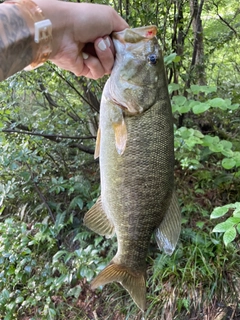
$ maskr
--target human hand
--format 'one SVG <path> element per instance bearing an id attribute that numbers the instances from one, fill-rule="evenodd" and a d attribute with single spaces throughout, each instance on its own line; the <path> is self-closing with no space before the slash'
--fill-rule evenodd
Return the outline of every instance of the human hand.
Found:
<path id="1" fill-rule="evenodd" d="M 83 76 L 95 79 L 100 78 L 106 74 L 110 74 L 114 61 L 114 47 L 110 36 L 113 31 L 120 31 L 128 28 L 128 24 L 118 15 L 116 11 L 109 6 L 96 4 L 82 3 L 73 3 L 58 1 L 35 0 L 44 13 L 45 17 L 51 20 L 53 27 L 53 50 L 49 59 L 58 66 L 74 73 L 78 76 Z"/>

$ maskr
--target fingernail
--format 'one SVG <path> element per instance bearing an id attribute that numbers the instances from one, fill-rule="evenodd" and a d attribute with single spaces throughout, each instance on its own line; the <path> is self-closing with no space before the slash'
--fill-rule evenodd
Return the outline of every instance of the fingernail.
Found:
<path id="1" fill-rule="evenodd" d="M 89 55 L 83 52 L 82 51 L 82 56 L 84 60 L 88 59 Z"/>
<path id="2" fill-rule="evenodd" d="M 111 44 L 110 45 L 110 41 L 108 37 L 106 39 L 105 37 L 105 42 L 108 48 L 109 48 Z"/>
<path id="3" fill-rule="evenodd" d="M 105 51 L 107 48 L 107 47 L 104 40 L 102 40 L 98 43 L 98 47 L 101 51 Z"/>

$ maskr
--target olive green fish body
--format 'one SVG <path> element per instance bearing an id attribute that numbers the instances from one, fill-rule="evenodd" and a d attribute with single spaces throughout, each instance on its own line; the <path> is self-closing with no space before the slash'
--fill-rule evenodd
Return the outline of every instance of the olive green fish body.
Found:
<path id="1" fill-rule="evenodd" d="M 169 205 L 172 194 L 174 182 L 173 173 L 174 158 L 173 149 L 173 131 L 171 110 L 168 96 L 162 97 L 163 93 L 159 87 L 159 93 L 163 99 L 161 103 L 156 103 L 144 113 L 134 116 L 125 116 L 128 137 L 126 147 L 123 155 L 118 155 L 116 148 L 110 108 L 117 109 L 121 112 L 120 107 L 114 105 L 106 99 L 106 103 L 102 105 L 100 122 L 101 136 L 100 158 L 101 178 L 101 195 L 103 208 L 111 220 L 114 226 L 118 241 L 118 249 L 117 258 L 121 264 L 137 269 L 145 266 L 145 260 L 151 235 L 160 224 Z"/>
<path id="2" fill-rule="evenodd" d="M 174 165 L 173 122 L 162 55 L 154 33 L 154 27 L 132 29 L 129 34 L 116 33 L 115 43 L 117 54 L 117 59 L 111 76 L 104 87 L 100 111 L 99 137 L 98 135 L 101 179 L 101 197 L 95 205 L 85 216 L 85 224 L 91 229 L 103 235 L 110 236 L 116 233 L 118 244 L 118 251 L 108 267 L 101 272 L 93 282 L 93 288 L 113 281 L 119 281 L 128 291 L 138 306 L 143 310 L 145 309 L 146 258 L 151 237 L 155 229 L 158 245 L 167 252 L 171 254 L 176 244 L 180 229 L 180 213 L 174 193 L 174 177 L 173 173 Z"/>

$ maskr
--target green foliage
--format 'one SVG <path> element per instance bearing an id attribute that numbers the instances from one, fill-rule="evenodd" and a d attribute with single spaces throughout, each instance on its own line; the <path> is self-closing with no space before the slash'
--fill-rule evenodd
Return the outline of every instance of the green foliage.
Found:
<path id="1" fill-rule="evenodd" d="M 10 218 L 0 225 L 0 312 L 4 319 L 13 319 L 20 318 L 34 307 L 35 315 L 33 319 L 54 319 L 59 315 L 59 311 L 54 304 L 54 296 L 61 295 L 62 299 L 69 297 L 78 298 L 81 292 L 81 287 L 78 282 L 85 278 L 89 281 L 98 272 L 106 266 L 106 261 L 99 256 L 99 251 L 95 249 L 97 244 L 103 239 L 98 236 L 93 243 L 89 245 L 90 239 L 90 234 L 85 232 L 77 234 L 72 241 L 81 243 L 81 247 L 71 251 L 65 249 L 63 244 L 59 249 L 59 221 L 53 226 L 45 222 L 30 225 Z"/>
<path id="2" fill-rule="evenodd" d="M 227 218 L 224 222 L 219 223 L 214 227 L 213 232 L 218 233 L 223 233 L 223 239 L 224 243 L 226 246 L 230 243 L 234 241 L 237 236 L 237 233 L 240 234 L 240 202 L 235 202 L 237 203 L 229 204 L 220 207 L 216 207 L 211 214 L 211 219 L 221 218 L 231 211 L 233 211 L 232 212 L 231 216 Z"/>

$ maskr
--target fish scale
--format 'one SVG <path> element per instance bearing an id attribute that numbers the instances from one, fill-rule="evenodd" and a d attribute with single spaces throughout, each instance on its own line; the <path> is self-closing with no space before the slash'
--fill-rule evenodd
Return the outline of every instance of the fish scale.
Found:
<path id="1" fill-rule="evenodd" d="M 96 203 L 85 216 L 84 223 L 95 232 L 108 237 L 116 233 L 118 245 L 117 253 L 110 263 L 92 282 L 93 288 L 115 281 L 120 282 L 143 312 L 146 308 L 146 259 L 151 236 L 155 231 L 158 247 L 170 255 L 175 247 L 179 236 L 181 215 L 174 189 L 174 145 L 173 122 L 164 65 L 161 51 L 156 38 L 156 27 L 150 26 L 141 28 L 129 29 L 113 34 L 113 39 L 116 50 L 116 61 L 111 76 L 104 87 L 100 109 L 100 120 L 96 151 L 96 155 L 100 157 L 101 189 L 101 196 Z"/>

